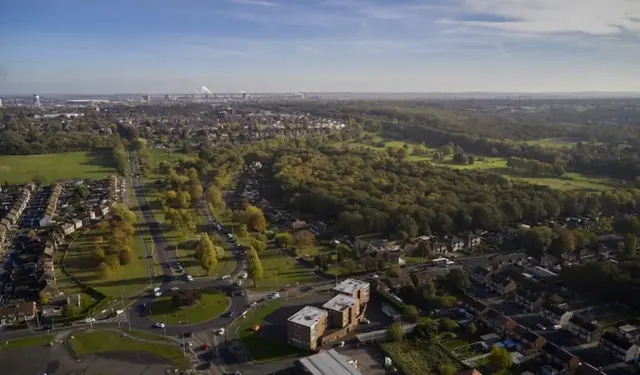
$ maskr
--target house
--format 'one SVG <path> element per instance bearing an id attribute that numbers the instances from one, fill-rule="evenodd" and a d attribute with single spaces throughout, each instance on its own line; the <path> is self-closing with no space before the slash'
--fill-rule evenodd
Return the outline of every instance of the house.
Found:
<path id="1" fill-rule="evenodd" d="M 65 235 L 69 235 L 73 233 L 75 230 L 75 226 L 72 224 L 66 223 L 64 224 L 63 224 L 61 228 L 62 228 L 63 232 Z"/>
<path id="2" fill-rule="evenodd" d="M 449 241 L 448 247 L 451 252 L 456 252 L 462 250 L 465 246 L 465 242 L 461 239 L 456 237 L 452 237 Z"/>
<path id="3" fill-rule="evenodd" d="M 448 243 L 436 241 L 435 243 L 434 241 L 432 248 L 434 256 L 435 255 L 443 255 L 447 253 L 449 248 L 447 244 Z"/>
<path id="4" fill-rule="evenodd" d="M 74 219 L 73 222 L 73 224 L 76 230 L 81 228 L 83 226 L 83 222 L 82 219 Z"/>
<path id="5" fill-rule="evenodd" d="M 478 316 L 483 314 L 487 312 L 489 308 L 488 306 L 479 300 L 469 295 L 464 295 L 461 300 L 463 308 L 472 316 Z"/>
<path id="6" fill-rule="evenodd" d="M 548 320 L 553 323 L 563 327 L 567 327 L 569 319 L 573 316 L 573 311 L 568 311 L 567 304 L 562 304 L 558 305 L 547 302 L 542 305 L 541 311 L 541 315 Z"/>
<path id="7" fill-rule="evenodd" d="M 465 246 L 472 249 L 480 245 L 482 241 L 482 237 L 478 235 L 471 233 L 469 233 L 466 237 L 465 242 Z"/>
<path id="8" fill-rule="evenodd" d="M 6 326 L 22 322 L 26 322 L 31 321 L 36 318 L 37 311 L 35 302 L 24 302 L 0 307 L 0 325 Z"/>
<path id="9" fill-rule="evenodd" d="M 541 352 L 543 347 L 547 340 L 543 337 L 538 335 L 532 331 L 521 325 L 519 325 L 510 332 L 510 336 L 517 340 L 519 343 L 518 351 L 528 356 L 533 356 Z"/>
<path id="10" fill-rule="evenodd" d="M 458 372 L 454 375 L 482 375 L 482 373 L 477 370 L 474 368 L 475 369 L 471 369 Z"/>
<path id="11" fill-rule="evenodd" d="M 542 294 L 527 288 L 517 288 L 515 294 L 514 302 L 521 307 L 530 312 L 538 312 L 542 306 L 543 300 L 541 295 Z"/>
<path id="12" fill-rule="evenodd" d="M 406 286 L 413 285 L 412 279 L 411 278 L 408 274 L 404 273 L 403 273 L 398 277 L 387 277 L 381 280 L 383 282 L 392 289 L 398 290 L 399 289 Z"/>
<path id="13" fill-rule="evenodd" d="M 91 209 L 90 211 L 89 209 L 89 217 L 91 220 L 95 220 L 98 216 L 97 217 L 97 213 L 95 209 Z"/>
<path id="14" fill-rule="evenodd" d="M 43 251 L 43 255 L 45 259 L 50 259 L 52 258 L 54 253 L 54 249 L 51 247 L 45 247 Z"/>
<path id="15" fill-rule="evenodd" d="M 515 292 L 517 285 L 514 280 L 510 277 L 506 275 L 499 273 L 495 273 L 490 275 L 489 280 L 489 287 L 493 290 L 502 295 L 506 295 Z"/>
<path id="16" fill-rule="evenodd" d="M 602 334 L 600 338 L 600 348 L 615 358 L 622 361 L 627 362 L 640 358 L 640 346 L 622 335 L 608 331 Z"/>
<path id="17" fill-rule="evenodd" d="M 490 268 L 481 266 L 476 266 L 469 275 L 469 278 L 474 281 L 481 285 L 488 285 L 490 279 L 489 279 L 492 272 Z"/>
<path id="18" fill-rule="evenodd" d="M 568 322 L 568 330 L 574 335 L 588 342 L 592 342 L 596 340 L 600 332 L 600 328 L 596 323 L 588 321 L 579 315 L 573 315 Z"/>
<path id="19" fill-rule="evenodd" d="M 484 324 L 489 328 L 493 329 L 498 335 L 503 336 L 511 331 L 517 327 L 517 323 L 513 320 L 505 316 L 496 310 L 490 307 L 485 313 L 481 315 L 481 319 Z"/>
<path id="20" fill-rule="evenodd" d="M 618 333 L 626 338 L 631 341 L 636 341 L 640 340 L 640 329 L 636 326 L 628 324 L 618 327 Z"/>
<path id="21" fill-rule="evenodd" d="M 305 221 L 297 220 L 292 223 L 292 230 L 296 230 L 303 229 L 307 227 L 307 223 Z"/>
<path id="22" fill-rule="evenodd" d="M 546 342 L 542 347 L 542 351 L 547 361 L 556 367 L 560 368 L 562 372 L 566 372 L 575 370 L 579 368 L 581 364 L 579 358 L 565 350 L 550 342 Z"/>
<path id="23" fill-rule="evenodd" d="M 47 212 L 39 221 L 39 226 L 42 227 L 46 227 L 51 225 L 55 222 L 53 220 L 53 215 L 51 214 L 47 211 Z"/>

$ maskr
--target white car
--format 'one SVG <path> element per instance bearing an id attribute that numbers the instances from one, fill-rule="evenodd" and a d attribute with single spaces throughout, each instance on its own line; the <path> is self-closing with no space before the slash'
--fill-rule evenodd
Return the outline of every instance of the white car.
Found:
<path id="1" fill-rule="evenodd" d="M 154 294 L 155 292 L 159 292 L 160 290 L 160 288 L 158 287 L 157 287 L 153 288 L 153 290 Z"/>
<path id="2" fill-rule="evenodd" d="M 193 281 L 193 277 L 192 276 L 187 274 L 186 277 L 185 275 L 187 281 Z"/>
<path id="3" fill-rule="evenodd" d="M 275 292 L 271 294 L 270 297 L 272 299 L 276 299 L 280 298 L 280 294 L 277 292 Z"/>
<path id="4" fill-rule="evenodd" d="M 116 310 L 116 315 L 120 315 L 120 314 L 124 313 L 124 310 L 120 309 L 118 310 Z"/>
<path id="5" fill-rule="evenodd" d="M 371 321 L 368 319 L 364 318 L 363 320 L 362 318 L 362 323 L 365 324 L 371 324 Z"/>
<path id="6" fill-rule="evenodd" d="M 216 331 L 215 331 L 217 335 L 221 335 L 221 336 L 225 334 L 225 328 L 221 328 L 219 329 Z"/>
<path id="7" fill-rule="evenodd" d="M 94 318 L 86 318 L 85 321 L 87 323 L 91 323 L 96 321 L 96 319 Z"/>
<path id="8" fill-rule="evenodd" d="M 252 301 L 249 305 L 249 307 L 254 307 L 258 304 L 257 303 L 255 300 L 253 303 Z"/>
<path id="9" fill-rule="evenodd" d="M 158 291 L 154 293 L 155 298 L 156 297 L 158 297 L 162 296 L 162 292 Z"/>
<path id="10" fill-rule="evenodd" d="M 155 327 L 158 328 L 165 328 L 166 325 L 163 323 L 159 322 L 155 324 Z"/>
<path id="11" fill-rule="evenodd" d="M 231 275 L 223 275 L 221 279 L 223 280 L 230 279 L 231 277 Z"/>
<path id="12" fill-rule="evenodd" d="M 243 284 L 241 280 L 237 280 L 235 283 L 235 285 L 239 286 L 243 286 L 241 285 Z"/>
<path id="13" fill-rule="evenodd" d="M 242 279 L 247 279 L 248 275 L 248 273 L 246 272 L 242 272 L 244 273 L 241 273 L 238 277 Z"/>
<path id="14" fill-rule="evenodd" d="M 179 287 L 173 287 L 172 286 L 171 291 L 175 291 L 179 290 Z"/>

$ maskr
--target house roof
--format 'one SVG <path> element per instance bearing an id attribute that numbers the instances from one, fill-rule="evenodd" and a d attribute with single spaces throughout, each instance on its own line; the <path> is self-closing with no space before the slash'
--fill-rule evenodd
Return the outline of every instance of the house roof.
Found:
<path id="1" fill-rule="evenodd" d="M 615 333 L 607 331 L 603 333 L 601 337 L 601 341 L 603 340 L 608 342 L 626 351 L 634 345 L 633 343 L 623 336 L 617 335 Z"/>
<path id="2" fill-rule="evenodd" d="M 554 314 L 558 315 L 562 315 L 567 312 L 567 310 L 559 305 L 550 303 L 551 302 L 548 302 L 543 305 L 543 309 L 544 309 Z"/>
<path id="3" fill-rule="evenodd" d="M 523 339 L 530 343 L 535 342 L 538 338 L 542 337 L 532 331 L 521 325 L 518 325 L 516 329 L 520 335 Z"/>
<path id="4" fill-rule="evenodd" d="M 488 306 L 482 302 L 468 295 L 465 295 L 462 299 L 462 301 L 465 305 L 470 307 L 478 311 L 482 311 L 488 308 Z"/>
<path id="5" fill-rule="evenodd" d="M 542 350 L 546 353 L 564 363 L 568 363 L 572 358 L 578 358 L 573 355 L 565 350 L 561 348 L 556 345 L 549 342 L 546 342 L 543 347 Z"/>
<path id="6" fill-rule="evenodd" d="M 569 320 L 570 323 L 573 324 L 590 332 L 595 332 L 598 328 L 597 324 L 595 324 L 578 315 L 573 315 Z"/>
<path id="7" fill-rule="evenodd" d="M 479 276 L 484 277 L 490 274 L 491 272 L 491 270 L 489 268 L 481 266 L 478 266 L 473 269 L 473 273 Z"/>
<path id="8" fill-rule="evenodd" d="M 516 290 L 516 294 L 521 297 L 531 302 L 534 302 L 541 298 L 541 294 L 538 292 L 525 288 L 519 288 Z"/>

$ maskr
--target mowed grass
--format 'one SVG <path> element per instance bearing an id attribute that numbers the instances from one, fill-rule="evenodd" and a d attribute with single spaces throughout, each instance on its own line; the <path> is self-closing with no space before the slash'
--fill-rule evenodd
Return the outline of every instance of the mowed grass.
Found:
<path id="1" fill-rule="evenodd" d="M 315 280 L 315 275 L 313 271 L 299 265 L 290 257 L 279 254 L 276 249 L 266 249 L 259 255 L 264 271 L 264 275 L 263 279 L 258 281 L 257 289 L 262 289 L 267 290 L 282 287 L 288 285 L 293 285 L 311 282 Z M 253 282 L 248 282 L 248 285 L 253 285 Z"/>
<path id="2" fill-rule="evenodd" d="M 108 297 L 119 299 L 123 296 L 127 296 L 144 288 L 149 285 L 149 278 L 143 246 L 140 236 L 135 235 L 132 251 L 131 264 L 121 266 L 106 278 L 101 278 L 97 271 L 99 262 L 94 253 L 95 243 L 97 237 L 107 238 L 106 233 L 101 232 L 97 229 L 92 229 L 82 235 L 70 245 L 65 261 L 67 269 L 71 275 L 88 284 Z"/>
<path id="3" fill-rule="evenodd" d="M 86 152 L 73 152 L 37 155 L 0 155 L 0 181 L 6 181 L 10 184 L 17 184 L 29 182 L 37 175 L 43 177 L 47 183 L 58 180 L 81 179 L 101 179 L 116 173 L 111 156 L 111 150 L 106 149 Z"/>
<path id="4" fill-rule="evenodd" d="M 213 319 L 220 315 L 226 310 L 229 305 L 229 301 L 227 297 L 217 292 L 209 292 L 203 291 L 200 300 L 196 302 L 193 306 L 188 306 L 177 308 L 172 305 L 172 295 L 167 295 L 156 298 L 148 307 L 152 320 L 170 325 L 181 324 L 190 324 L 197 323 Z"/>
<path id="5" fill-rule="evenodd" d="M 15 349 L 31 347 L 38 346 L 48 346 L 53 340 L 54 336 L 49 334 L 43 335 L 19 338 L 7 341 L 0 342 L 0 349 Z"/>
<path id="6" fill-rule="evenodd" d="M 150 343 L 138 341 L 127 337 L 121 337 L 119 333 L 114 331 L 88 331 L 75 335 L 75 338 L 69 340 L 71 346 L 74 352 L 79 356 L 109 352 L 141 352 L 151 354 L 164 359 L 183 369 L 188 368 L 190 364 L 188 360 L 185 356 L 181 348 L 176 345 Z"/>
<path id="7" fill-rule="evenodd" d="M 266 317 L 270 315 L 280 308 L 282 301 L 272 301 L 266 305 L 250 311 L 246 319 L 241 320 L 236 332 L 239 338 L 242 342 L 255 362 L 260 363 L 264 363 L 278 360 L 283 358 L 305 354 L 305 351 L 292 346 L 284 341 L 271 340 L 258 332 L 253 332 L 253 327 L 257 325 L 261 326 Z M 283 325 L 282 329 L 285 329 L 283 321 Z"/>

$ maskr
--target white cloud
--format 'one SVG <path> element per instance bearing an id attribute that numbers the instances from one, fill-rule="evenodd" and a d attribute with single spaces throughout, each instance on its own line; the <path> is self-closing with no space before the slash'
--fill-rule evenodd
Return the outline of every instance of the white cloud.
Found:
<path id="1" fill-rule="evenodd" d="M 277 5 L 276 3 L 268 1 L 262 0 L 232 0 L 232 2 L 239 4 L 249 5 L 260 6 L 273 6 Z"/>
<path id="2" fill-rule="evenodd" d="M 312 54 L 318 54 L 322 53 L 317 49 L 307 45 L 298 45 L 297 48 L 300 51 Z"/>
<path id="3" fill-rule="evenodd" d="M 640 35 L 640 1 L 634 0 L 460 0 L 459 4 L 463 17 L 446 18 L 440 21 L 440 25 L 451 26 L 463 26 L 480 29 L 492 29 L 525 34 L 540 34 L 544 35 L 568 33 L 580 33 L 590 35 L 618 35 L 626 32 Z M 499 20 L 486 20 L 490 16 L 500 18 Z"/>

